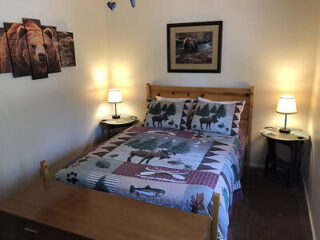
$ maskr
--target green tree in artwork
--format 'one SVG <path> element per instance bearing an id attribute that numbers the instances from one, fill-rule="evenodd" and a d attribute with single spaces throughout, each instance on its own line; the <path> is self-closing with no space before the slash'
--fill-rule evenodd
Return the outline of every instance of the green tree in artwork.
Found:
<path id="1" fill-rule="evenodd" d="M 154 106 L 151 106 L 149 110 L 149 113 L 153 114 L 154 110 Z"/>
<path id="2" fill-rule="evenodd" d="M 176 113 L 176 108 L 174 103 L 171 103 L 167 109 L 166 113 L 170 116 L 171 115 L 175 115 Z"/>
<path id="3" fill-rule="evenodd" d="M 224 105 L 220 105 L 218 109 L 217 110 L 216 114 L 217 118 L 222 118 L 226 116 L 226 110 Z"/>
<path id="4" fill-rule="evenodd" d="M 96 183 L 94 187 L 95 190 L 106 192 L 110 192 L 109 191 L 107 187 L 104 182 L 105 182 L 105 176 L 104 176 L 100 178 Z"/>
<path id="5" fill-rule="evenodd" d="M 161 111 L 166 112 L 167 112 L 168 107 L 166 103 L 162 106 Z"/>
<path id="6" fill-rule="evenodd" d="M 170 149 L 172 146 L 172 140 L 168 141 L 163 143 L 164 144 L 159 145 L 159 148 L 164 149 Z"/>
<path id="7" fill-rule="evenodd" d="M 168 151 L 175 154 L 181 154 L 188 153 L 190 150 L 190 146 L 188 142 L 189 141 L 185 141 L 183 142 L 182 142 L 170 148 Z"/>
<path id="8" fill-rule="evenodd" d="M 204 116 L 209 116 L 210 114 L 209 104 L 204 105 L 201 109 L 201 106 L 199 106 L 196 110 L 195 114 L 199 116 L 206 117 Z"/>
<path id="9" fill-rule="evenodd" d="M 215 105 L 210 109 L 210 113 L 217 113 L 217 106 Z"/>
<path id="10" fill-rule="evenodd" d="M 154 114 L 152 115 L 157 115 L 161 114 L 161 104 L 159 101 L 156 105 L 152 105 L 152 106 L 149 111 L 149 113 Z"/>
<path id="11" fill-rule="evenodd" d="M 201 106 L 197 107 L 196 112 L 195 110 L 195 115 L 201 116 L 201 107 L 199 107 Z"/>
<path id="12" fill-rule="evenodd" d="M 206 106 L 205 104 L 201 110 L 201 115 L 202 117 L 209 116 L 210 115 L 209 104 L 206 104 Z"/>

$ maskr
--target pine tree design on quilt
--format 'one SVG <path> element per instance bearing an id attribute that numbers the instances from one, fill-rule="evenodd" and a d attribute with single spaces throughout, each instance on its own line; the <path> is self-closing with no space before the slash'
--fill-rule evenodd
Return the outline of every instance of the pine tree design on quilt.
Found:
<path id="1" fill-rule="evenodd" d="M 109 192 L 107 187 L 104 182 L 105 182 L 105 178 L 107 177 L 104 176 L 100 178 L 96 183 L 94 187 L 95 190 L 106 192 Z"/>
<path id="2" fill-rule="evenodd" d="M 204 193 L 198 194 L 197 192 L 196 199 L 193 195 L 191 198 L 191 204 L 190 202 L 191 211 L 195 213 L 198 213 L 199 211 L 204 209 L 203 200 L 204 202 Z"/>
<path id="3" fill-rule="evenodd" d="M 141 158 L 139 164 L 141 164 L 145 162 L 145 164 L 149 164 L 150 161 L 154 158 L 159 158 L 160 160 L 165 159 L 170 159 L 170 155 L 183 154 L 188 153 L 190 150 L 190 145 L 188 141 L 184 141 L 172 146 L 172 142 L 171 140 L 158 145 L 158 139 L 154 138 L 143 141 L 139 139 L 137 139 L 124 144 L 134 149 L 138 149 L 139 150 L 134 150 L 130 152 L 130 154 L 127 159 L 127 162 L 132 162 L 133 157 L 137 157 Z M 186 168 L 188 167 L 190 166 L 186 166 Z"/>
<path id="4" fill-rule="evenodd" d="M 183 142 L 182 142 L 174 146 L 169 149 L 168 148 L 168 152 L 175 154 L 185 154 L 189 152 L 190 150 L 190 146 L 188 142 L 189 141 L 185 141 Z"/>
<path id="5" fill-rule="evenodd" d="M 110 167 L 110 163 L 104 160 L 101 160 L 97 161 L 95 165 L 97 166 L 95 167 L 102 168 L 109 168 Z"/>

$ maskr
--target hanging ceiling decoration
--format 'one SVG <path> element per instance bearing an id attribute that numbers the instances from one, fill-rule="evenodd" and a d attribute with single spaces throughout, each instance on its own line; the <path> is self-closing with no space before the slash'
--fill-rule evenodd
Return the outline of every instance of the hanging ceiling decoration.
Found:
<path id="1" fill-rule="evenodd" d="M 115 1 L 108 1 L 107 3 L 107 7 L 112 11 L 116 8 L 117 4 Z M 132 8 L 136 8 L 135 7 L 136 3 L 135 5 L 135 0 L 130 0 L 130 1 Z"/>

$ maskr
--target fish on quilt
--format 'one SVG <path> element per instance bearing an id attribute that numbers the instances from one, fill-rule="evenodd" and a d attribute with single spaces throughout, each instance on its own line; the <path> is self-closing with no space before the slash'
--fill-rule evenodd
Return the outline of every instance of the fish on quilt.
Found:
<path id="1" fill-rule="evenodd" d="M 155 188 L 151 188 L 148 184 L 145 188 L 137 188 L 132 185 L 130 187 L 130 193 L 133 194 L 142 195 L 149 197 L 159 197 L 164 195 L 165 193 L 165 191 L 160 189 Z"/>

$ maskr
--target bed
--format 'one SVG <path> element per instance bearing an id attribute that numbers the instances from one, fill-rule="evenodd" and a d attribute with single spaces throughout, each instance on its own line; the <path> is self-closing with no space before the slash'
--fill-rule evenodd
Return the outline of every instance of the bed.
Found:
<path id="1" fill-rule="evenodd" d="M 66 167 L 58 171 L 53 178 L 53 180 L 120 195 L 130 198 L 209 216 L 212 221 L 211 239 L 227 239 L 229 221 L 232 211 L 232 204 L 241 192 L 240 178 L 249 164 L 250 142 L 254 86 L 246 89 L 215 88 L 175 87 L 169 86 L 154 86 L 147 83 L 147 98 L 154 98 L 158 96 L 180 98 L 196 98 L 201 97 L 216 101 L 246 101 L 241 116 L 239 136 L 223 136 L 218 134 L 195 131 L 182 131 L 171 129 L 156 128 L 152 126 L 134 126 L 103 143 L 88 153 L 68 163 Z M 41 165 L 44 178 L 48 178 L 48 170 L 45 160 Z"/>

